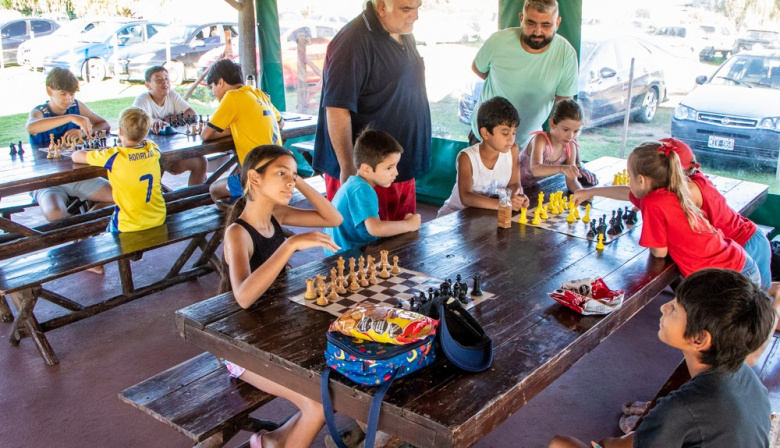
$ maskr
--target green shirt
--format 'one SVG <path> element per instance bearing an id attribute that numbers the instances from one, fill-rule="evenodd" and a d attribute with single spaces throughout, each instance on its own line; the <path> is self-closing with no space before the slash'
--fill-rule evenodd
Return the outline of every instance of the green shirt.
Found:
<path id="1" fill-rule="evenodd" d="M 488 75 L 471 117 L 473 133 L 479 138 L 479 130 L 477 126 L 477 114 L 479 107 L 485 100 L 498 96 L 508 99 L 518 111 L 520 118 L 520 124 L 517 131 L 516 140 L 520 148 L 524 148 L 530 138 L 529 134 L 540 129 L 550 113 L 556 96 L 575 96 L 578 92 L 578 67 L 577 54 L 569 42 L 559 35 L 555 35 L 553 40 L 545 51 L 539 54 L 532 54 L 525 51 L 520 42 L 520 28 L 509 28 L 495 32 L 484 44 L 477 53 L 474 62 L 479 71 Z"/>

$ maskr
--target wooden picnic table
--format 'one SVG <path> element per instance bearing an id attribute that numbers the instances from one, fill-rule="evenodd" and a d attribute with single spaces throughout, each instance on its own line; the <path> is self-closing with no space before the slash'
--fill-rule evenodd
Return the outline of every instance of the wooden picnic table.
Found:
<path id="1" fill-rule="evenodd" d="M 48 160 L 46 151 L 32 148 L 24 142 L 25 154 L 12 156 L 6 151 L 0 152 L 0 206 L 3 206 L 2 198 L 39 189 L 107 175 L 105 168 L 75 163 L 67 155 Z M 0 238 L 0 247 L 3 251 L 3 258 L 49 247 L 67 241 L 95 234 L 105 228 L 105 222 L 113 209 L 106 208 L 55 222 L 32 227 L 13 221 L 8 217 L 0 217 Z M 161 165 L 165 166 L 175 161 L 204 155 L 231 152 L 234 148 L 232 137 L 203 142 L 199 136 L 189 136 L 184 134 L 166 135 L 151 134 L 150 138 L 159 146 L 162 154 Z M 211 174 L 204 184 L 171 191 L 164 186 L 164 197 L 167 203 L 177 201 L 190 203 L 179 208 L 184 209 L 209 203 L 208 190 L 210 184 L 235 166 L 238 158 L 234 154 Z M 282 134 L 283 140 L 315 134 L 317 120 L 315 116 L 295 114 L 285 114 L 286 119 Z M 112 145 L 115 136 L 111 135 L 107 138 Z"/>
<path id="2" fill-rule="evenodd" d="M 56 185 L 104 176 L 106 172 L 104 168 L 80 164 L 74 164 L 69 157 L 64 156 L 54 159 L 47 159 L 47 152 L 29 147 L 27 139 L 23 140 L 25 154 L 12 156 L 5 150 L 0 153 L 0 198 Z M 199 136 L 189 136 L 184 134 L 166 135 L 150 134 L 150 139 L 159 146 L 162 154 L 162 163 L 165 164 L 184 159 L 216 153 L 227 152 L 234 149 L 232 136 L 205 142 Z M 287 114 L 288 118 L 281 133 L 283 140 L 314 134 L 317 121 L 315 116 Z M 116 136 L 111 134 L 108 139 L 110 145 Z"/>
<path id="3" fill-rule="evenodd" d="M 472 313 L 494 341 L 494 361 L 490 370 L 477 374 L 464 373 L 442 358 L 433 365 L 395 382 L 383 400 L 379 428 L 417 447 L 469 447 L 499 425 L 640 310 L 680 274 L 670 258 L 658 259 L 637 244 L 642 230 L 636 227 L 598 252 L 593 242 L 555 232 L 513 223 L 510 229 L 498 229 L 496 212 L 470 208 L 424 224 L 419 231 L 388 238 L 343 254 L 344 258 L 373 254 L 385 249 L 400 257 L 400 266 L 441 279 L 482 274 L 482 288 L 496 296 L 477 305 Z M 301 291 L 306 278 L 329 270 L 335 263 L 334 256 L 293 269 L 280 277 L 255 305 L 243 311 L 228 293 L 177 311 L 176 321 L 180 336 L 208 351 L 319 401 L 321 372 L 326 368 L 323 352 L 326 346 L 325 334 L 334 316 L 293 303 L 287 298 Z M 553 301 L 547 294 L 560 287 L 565 280 L 601 276 L 610 288 L 626 290 L 624 306 L 606 316 L 582 316 Z M 374 388 L 361 387 L 336 375 L 330 389 L 336 411 L 365 422 Z M 718 176 L 712 178 L 734 208 L 749 213 L 765 199 L 767 186 Z M 626 167 L 623 159 L 601 158 L 586 165 L 607 185 L 615 173 Z M 561 177 L 543 186 L 548 192 L 563 189 Z"/>

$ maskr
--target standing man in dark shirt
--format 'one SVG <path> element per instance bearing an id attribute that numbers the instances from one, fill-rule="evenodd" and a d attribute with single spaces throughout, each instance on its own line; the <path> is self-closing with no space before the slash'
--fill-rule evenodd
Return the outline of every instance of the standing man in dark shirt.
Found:
<path id="1" fill-rule="evenodd" d="M 342 182 L 357 172 L 352 159 L 354 139 L 367 126 L 390 133 L 405 150 L 398 166 L 398 178 L 389 188 L 376 187 L 379 203 L 379 215 L 382 220 L 400 220 L 416 210 L 415 175 L 427 170 L 430 163 L 431 120 L 425 84 L 423 59 L 418 53 L 412 32 L 414 23 L 417 19 L 421 0 L 372 0 L 367 2 L 365 10 L 343 28 L 329 44 L 324 67 L 323 86 L 313 161 L 314 168 L 325 174 L 327 197 L 331 201 Z"/>

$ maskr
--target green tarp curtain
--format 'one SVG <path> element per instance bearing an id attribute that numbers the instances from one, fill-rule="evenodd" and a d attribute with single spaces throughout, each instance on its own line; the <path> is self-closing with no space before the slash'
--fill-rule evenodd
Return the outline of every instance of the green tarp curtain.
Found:
<path id="1" fill-rule="evenodd" d="M 255 0 L 258 43 L 258 49 L 260 56 L 260 89 L 268 93 L 275 107 L 281 111 L 286 111 L 286 106 L 281 55 L 280 33 L 277 0 Z"/>
<path id="2" fill-rule="evenodd" d="M 579 55 L 580 43 L 582 16 L 582 0 L 573 1 L 565 0 L 558 0 L 559 8 L 559 13 L 562 18 L 558 33 L 567 39 L 573 46 Z M 499 21 L 498 25 L 499 29 L 519 26 L 519 14 L 522 10 L 524 4 L 524 0 L 507 0 L 503 1 L 499 1 Z"/>

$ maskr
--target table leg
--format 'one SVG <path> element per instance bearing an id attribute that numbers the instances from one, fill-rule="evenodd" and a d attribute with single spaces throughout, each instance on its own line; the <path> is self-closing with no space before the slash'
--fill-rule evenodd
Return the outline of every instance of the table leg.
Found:
<path id="1" fill-rule="evenodd" d="M 122 258 L 118 260 L 118 263 L 123 294 L 126 296 L 132 295 L 135 290 L 132 276 L 132 272 L 129 258 Z"/>
<path id="2" fill-rule="evenodd" d="M 4 295 L 0 299 L 0 321 L 5 322 L 13 322 L 13 315 Z"/>
<path id="3" fill-rule="evenodd" d="M 58 359 L 35 316 L 33 311 L 38 298 L 38 292 L 31 288 L 10 294 L 12 300 L 17 308 L 19 313 L 12 329 L 10 341 L 13 345 L 18 345 L 23 336 L 23 329 L 24 327 L 47 365 L 57 365 Z"/>
<path id="4" fill-rule="evenodd" d="M 184 265 L 189 259 L 197 248 L 199 247 L 205 236 L 201 235 L 192 239 L 188 245 L 176 261 L 165 277 L 167 279 L 178 275 L 180 271 Z"/>
<path id="5" fill-rule="evenodd" d="M 205 183 L 209 185 L 215 181 L 235 165 L 237 164 L 238 160 L 237 156 L 232 155 L 229 160 L 224 163 L 218 168 L 207 178 Z"/>
<path id="6" fill-rule="evenodd" d="M 8 233 L 12 234 L 16 234 L 26 236 L 36 236 L 43 235 L 39 232 L 26 226 L 20 224 L 4 217 L 0 217 L 0 229 Z"/>

